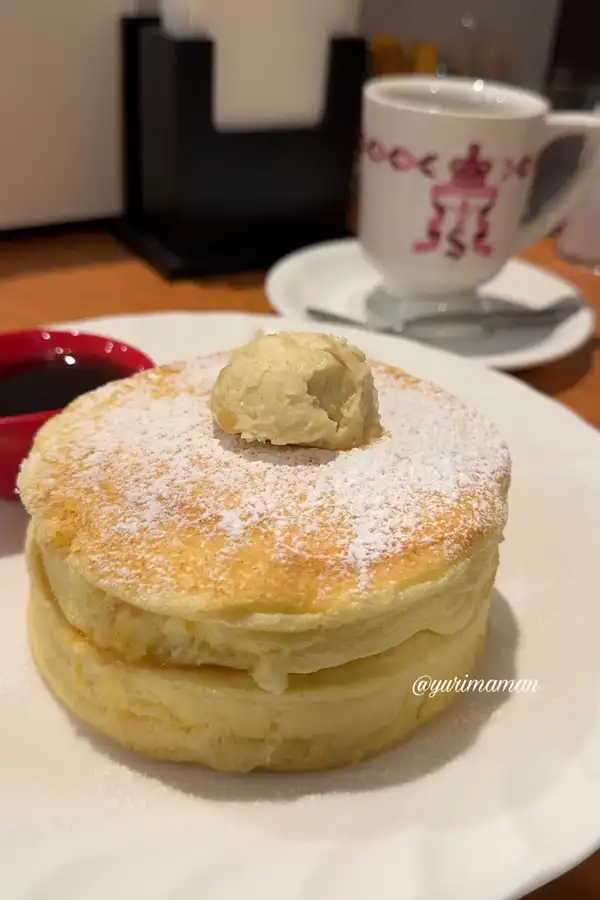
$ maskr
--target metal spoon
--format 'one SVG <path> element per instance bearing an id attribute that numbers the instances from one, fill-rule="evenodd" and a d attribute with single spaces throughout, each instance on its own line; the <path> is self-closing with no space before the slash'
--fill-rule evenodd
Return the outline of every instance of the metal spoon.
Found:
<path id="1" fill-rule="evenodd" d="M 556 325 L 575 313 L 581 307 L 581 303 L 574 298 L 565 300 L 545 309 L 537 310 L 497 310 L 487 311 L 483 310 L 450 312 L 416 317 L 386 325 L 374 323 L 369 323 L 310 306 L 305 310 L 311 317 L 318 321 L 347 326 L 384 334 L 405 334 L 411 330 L 426 330 L 432 328 L 438 332 L 446 327 L 455 328 L 459 326 L 476 326 L 485 331 L 491 332 L 501 329 L 541 327 Z"/>

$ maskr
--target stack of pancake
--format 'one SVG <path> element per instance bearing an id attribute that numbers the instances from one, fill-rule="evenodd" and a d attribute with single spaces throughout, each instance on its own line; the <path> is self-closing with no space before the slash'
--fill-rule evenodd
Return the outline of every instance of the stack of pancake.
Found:
<path id="1" fill-rule="evenodd" d="M 346 452 L 246 444 L 216 427 L 210 412 L 210 392 L 228 357 L 219 355 L 159 368 L 108 385 L 75 401 L 41 430 L 20 475 L 20 494 L 31 516 L 26 553 L 31 580 L 29 627 L 33 657 L 50 688 L 75 714 L 99 732 L 140 753 L 165 760 L 192 761 L 225 771 L 321 769 L 359 761 L 392 746 L 453 701 L 453 692 L 418 697 L 412 686 L 419 676 L 444 679 L 469 675 L 483 647 L 506 512 L 510 472 L 509 453 L 494 427 L 445 391 L 373 362 L 384 434 L 369 444 Z"/>

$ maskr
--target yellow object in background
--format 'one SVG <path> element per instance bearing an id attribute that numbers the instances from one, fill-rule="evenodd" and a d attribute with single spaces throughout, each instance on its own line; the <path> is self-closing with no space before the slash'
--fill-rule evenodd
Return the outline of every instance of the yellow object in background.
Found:
<path id="1" fill-rule="evenodd" d="M 380 34 L 373 37 L 370 42 L 371 56 L 371 68 L 373 76 L 380 76 L 411 73 L 422 74 L 437 74 L 440 57 L 440 50 L 438 46 L 430 42 L 415 42 L 408 52 L 404 50 L 398 39 L 392 34 Z"/>
<path id="2" fill-rule="evenodd" d="M 415 74 L 436 74 L 438 69 L 439 60 L 440 54 L 438 46 L 432 43 L 418 42 L 412 46 L 412 60 L 413 64 L 412 69 Z"/>
<path id="3" fill-rule="evenodd" d="M 374 76 L 394 75 L 410 71 L 410 64 L 397 38 L 389 33 L 373 36 L 370 43 L 371 55 L 371 69 Z"/>

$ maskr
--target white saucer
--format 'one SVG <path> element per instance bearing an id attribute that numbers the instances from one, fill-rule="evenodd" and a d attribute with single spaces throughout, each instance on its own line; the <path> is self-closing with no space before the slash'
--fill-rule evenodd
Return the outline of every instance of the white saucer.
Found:
<path id="1" fill-rule="evenodd" d="M 588 857 L 600 844 L 600 680 L 597 536 L 600 531 L 600 434 L 567 409 L 512 378 L 406 340 L 343 329 L 369 355 L 445 386 L 496 422 L 510 446 L 514 464 L 509 521 L 494 598 L 489 640 L 477 674 L 479 679 L 537 679 L 541 689 L 535 693 L 464 693 L 452 711 L 424 728 L 403 746 L 367 764 L 338 771 L 303 775 L 233 776 L 141 759 L 102 740 L 75 722 L 45 689 L 32 664 L 26 637 L 27 574 L 21 548 L 26 518 L 20 505 L 0 503 L 0 582 L 3 588 L 0 645 L 0 897 L 4 900 L 238 900 L 457 900 L 515 900 Z M 138 346 L 160 363 L 229 349 L 249 341 L 258 331 L 297 330 L 298 320 L 231 314 L 159 314 L 90 320 L 77 325 Z"/>
<path id="2" fill-rule="evenodd" d="M 273 308 L 280 314 L 315 322 L 306 313 L 307 307 L 314 306 L 367 322 L 367 300 L 379 286 L 380 276 L 365 259 L 356 240 L 351 239 L 317 245 L 288 256 L 273 267 L 267 276 L 266 291 Z M 586 343 L 595 331 L 595 314 L 582 300 L 581 307 L 559 325 L 469 337 L 442 347 L 492 368 L 511 371 L 543 365 L 567 356 Z M 576 286 L 547 271 L 519 260 L 511 260 L 496 278 L 482 289 L 481 295 L 531 308 L 545 307 L 567 297 L 579 297 Z"/>

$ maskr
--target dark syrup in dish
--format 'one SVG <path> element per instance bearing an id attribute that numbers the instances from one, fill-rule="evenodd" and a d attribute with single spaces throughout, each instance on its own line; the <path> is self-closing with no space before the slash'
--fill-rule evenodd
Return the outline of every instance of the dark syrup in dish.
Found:
<path id="1" fill-rule="evenodd" d="M 132 373 L 109 359 L 88 358 L 70 353 L 53 355 L 45 360 L 37 359 L 11 365 L 5 368 L 0 364 L 0 417 L 9 417 L 62 409 L 79 396 L 112 381 L 126 377 Z"/>

